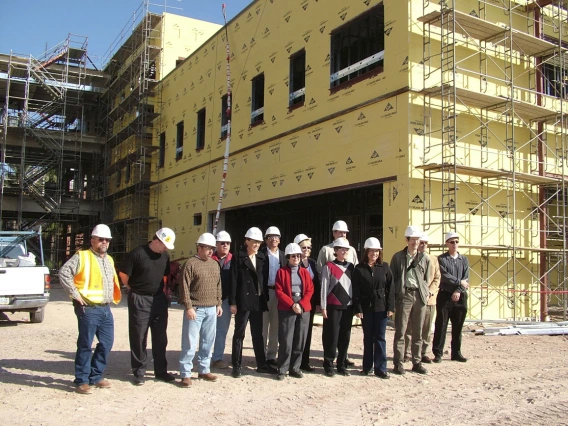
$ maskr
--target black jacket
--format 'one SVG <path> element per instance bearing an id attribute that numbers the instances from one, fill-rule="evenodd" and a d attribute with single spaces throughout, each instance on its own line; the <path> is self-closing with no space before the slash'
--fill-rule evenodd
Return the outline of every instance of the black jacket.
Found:
<path id="1" fill-rule="evenodd" d="M 312 310 L 315 310 L 316 305 L 320 305 L 321 295 L 321 284 L 319 275 L 316 268 L 316 261 L 308 257 L 308 262 L 311 267 L 311 269 L 314 274 L 314 276 L 312 280 L 314 285 L 314 293 L 311 299 Z M 301 261 L 300 266 L 307 269 Z"/>
<path id="2" fill-rule="evenodd" d="M 268 248 L 265 246 L 258 251 L 263 254 L 265 258 L 262 269 L 263 281 L 264 285 L 267 286 L 269 277 L 269 259 Z M 280 263 L 280 268 L 287 266 L 287 261 L 284 252 L 278 248 Z"/>
<path id="3" fill-rule="evenodd" d="M 230 267 L 231 279 L 231 292 L 229 298 L 229 305 L 237 305 L 237 310 L 252 311 L 259 311 L 263 312 L 268 310 L 267 305 L 268 290 L 267 286 L 264 282 L 262 272 L 265 259 L 264 255 L 259 252 L 256 255 L 256 270 L 246 252 L 246 250 L 241 250 L 233 256 Z M 262 295 L 259 296 L 259 282 L 262 287 Z"/>
<path id="4" fill-rule="evenodd" d="M 394 311 L 395 299 L 393 277 L 387 262 L 381 264 L 375 264 L 373 268 L 366 264 L 361 263 L 356 266 L 352 274 L 353 296 L 354 313 Z"/>

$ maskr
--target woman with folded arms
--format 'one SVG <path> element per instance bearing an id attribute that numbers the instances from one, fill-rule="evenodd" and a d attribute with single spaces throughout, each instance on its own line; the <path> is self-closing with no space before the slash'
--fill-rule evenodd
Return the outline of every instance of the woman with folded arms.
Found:
<path id="1" fill-rule="evenodd" d="M 300 267 L 301 249 L 298 244 L 290 243 L 285 247 L 285 254 L 288 264 L 277 271 L 275 282 L 275 292 L 277 300 L 278 316 L 278 380 L 284 380 L 287 371 L 292 378 L 303 378 L 300 368 L 307 332 L 311 308 L 310 301 L 314 290 L 312 281 L 307 270 Z"/>

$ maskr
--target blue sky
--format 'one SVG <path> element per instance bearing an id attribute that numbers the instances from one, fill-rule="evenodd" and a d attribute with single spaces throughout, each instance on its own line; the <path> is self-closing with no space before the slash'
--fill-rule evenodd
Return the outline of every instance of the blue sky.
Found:
<path id="1" fill-rule="evenodd" d="M 8 53 L 12 51 L 19 54 L 38 56 L 46 49 L 54 46 L 66 39 L 69 33 L 88 37 L 88 53 L 92 60 L 99 66 L 102 57 L 120 33 L 132 20 L 133 14 L 143 3 L 139 0 L 0 0 L 3 20 L 0 26 L 0 53 Z M 165 1 L 168 12 L 216 23 L 223 24 L 222 4 L 226 3 L 228 21 L 249 4 L 252 0 L 151 0 L 150 12 L 163 13 Z"/>

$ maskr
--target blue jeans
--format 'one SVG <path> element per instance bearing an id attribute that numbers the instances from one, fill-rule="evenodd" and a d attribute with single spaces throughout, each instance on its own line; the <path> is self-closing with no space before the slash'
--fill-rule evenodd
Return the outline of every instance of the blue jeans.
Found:
<path id="1" fill-rule="evenodd" d="M 363 353 L 363 371 L 370 371 L 374 367 L 374 372 L 378 373 L 379 371 L 386 372 L 387 368 L 386 347 L 386 342 L 385 337 L 387 321 L 387 311 L 381 312 L 364 312 L 362 320 L 364 350 Z"/>
<path id="2" fill-rule="evenodd" d="M 230 305 L 229 307 L 228 297 L 222 301 L 222 308 L 223 312 L 221 316 L 217 317 L 216 332 L 214 348 L 212 358 L 212 362 L 223 360 L 224 353 L 226 341 L 226 337 L 229 329 L 231 318 Z"/>
<path id="3" fill-rule="evenodd" d="M 184 310 L 183 314 L 182 335 L 180 361 L 180 374 L 182 378 L 191 377 L 193 365 L 193 359 L 197 350 L 198 372 L 200 374 L 205 374 L 210 372 L 211 352 L 215 337 L 217 320 L 216 311 L 216 306 L 210 307 L 194 307 L 196 314 L 196 320 L 188 320 Z M 196 349 L 199 344 L 199 351 Z"/>
<path id="4" fill-rule="evenodd" d="M 78 327 L 77 350 L 75 360 L 75 378 L 74 382 L 76 385 L 89 384 L 95 384 L 103 380 L 103 374 L 106 368 L 108 356 L 114 343 L 114 322 L 112 313 L 109 305 L 103 306 L 83 306 L 74 300 L 74 310 L 78 320 Z M 94 353 L 92 353 L 92 345 L 95 335 L 98 340 Z"/>

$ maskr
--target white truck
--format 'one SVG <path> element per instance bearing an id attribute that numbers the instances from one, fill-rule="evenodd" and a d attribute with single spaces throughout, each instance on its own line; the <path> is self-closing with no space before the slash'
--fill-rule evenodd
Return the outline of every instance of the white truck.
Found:
<path id="1" fill-rule="evenodd" d="M 44 321 L 45 307 L 49 301 L 50 277 L 49 270 L 44 264 L 41 229 L 37 231 L 21 232 L 0 231 L 0 312 L 29 312 L 30 322 L 35 323 L 40 323 Z M 40 255 L 38 260 L 33 252 L 29 250 L 31 246 Z"/>

